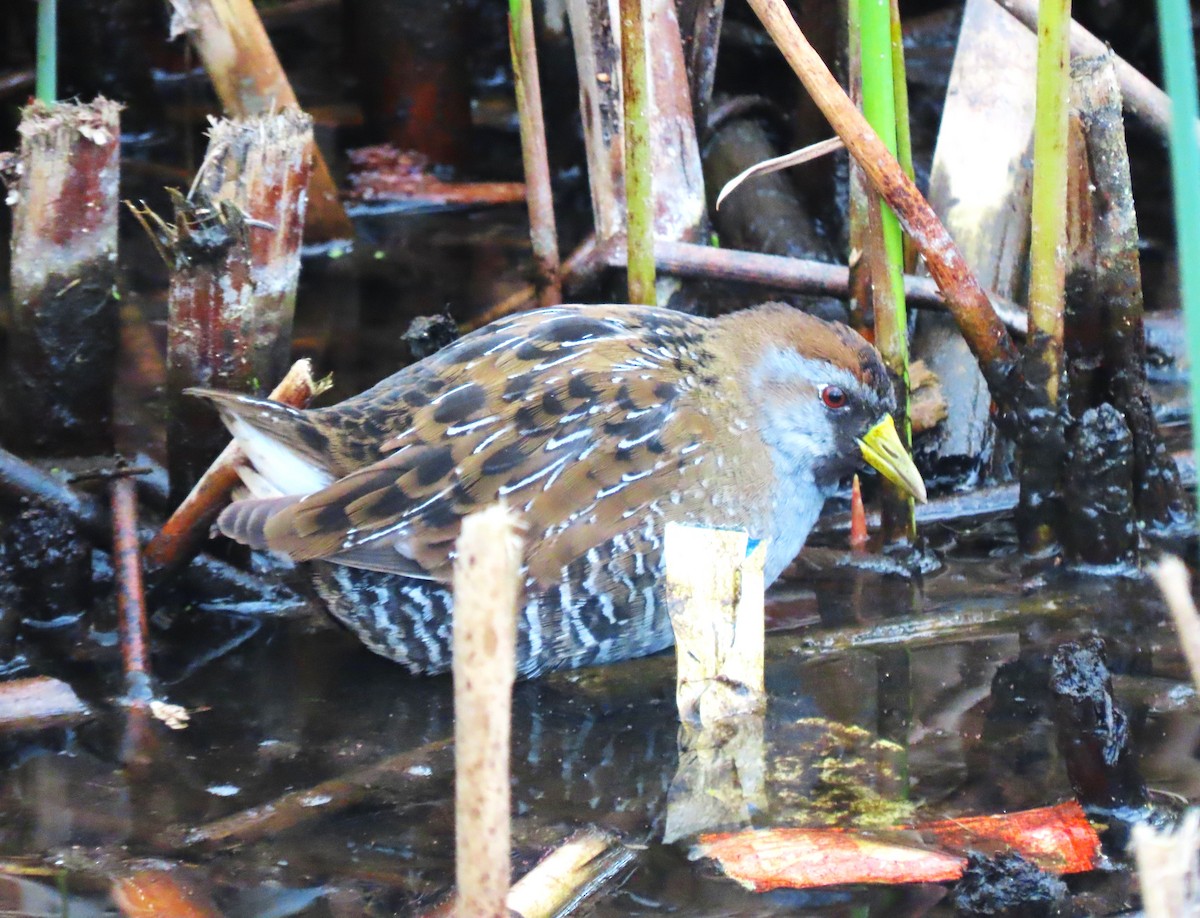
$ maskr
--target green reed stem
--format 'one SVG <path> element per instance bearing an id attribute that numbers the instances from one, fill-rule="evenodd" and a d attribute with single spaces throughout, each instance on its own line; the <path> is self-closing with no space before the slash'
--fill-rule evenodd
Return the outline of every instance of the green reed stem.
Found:
<path id="1" fill-rule="evenodd" d="M 650 140 L 649 82 L 642 0 L 620 0 L 622 59 L 622 86 L 624 114 L 625 189 L 627 213 L 627 253 L 628 295 L 630 303 L 655 305 L 654 210 Z"/>
<path id="2" fill-rule="evenodd" d="M 1172 104 L 1172 117 L 1169 136 L 1173 195 L 1181 289 L 1187 333 L 1194 453 L 1200 458 L 1200 437 L 1198 433 L 1200 414 L 1200 148 L 1197 136 L 1197 75 L 1189 0 L 1158 0 L 1159 26 L 1166 88 Z"/>
<path id="3" fill-rule="evenodd" d="M 39 101 L 49 104 L 57 99 L 57 0 L 39 0 L 38 5 L 36 48 L 36 72 L 35 95 Z"/>

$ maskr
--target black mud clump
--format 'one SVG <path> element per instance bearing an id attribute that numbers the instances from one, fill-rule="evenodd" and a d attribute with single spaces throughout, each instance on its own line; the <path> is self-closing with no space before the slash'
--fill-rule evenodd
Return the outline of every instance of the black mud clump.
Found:
<path id="1" fill-rule="evenodd" d="M 91 548 L 80 536 L 72 522 L 61 515 L 41 506 L 31 505 L 12 515 L 0 539 L 0 580 L 6 584 L 7 593 L 20 608 L 26 622 L 48 624 L 74 621 L 90 606 L 92 595 Z"/>
<path id="2" fill-rule="evenodd" d="M 414 360 L 420 360 L 430 356 L 456 340 L 459 336 L 458 327 L 452 317 L 447 314 L 428 316 L 419 316 L 413 319 L 402 337 L 409 347 Z"/>
<path id="3" fill-rule="evenodd" d="M 1135 562 L 1138 536 L 1133 504 L 1133 443 L 1129 429 L 1122 414 L 1110 404 L 1105 403 L 1084 413 L 1069 435 L 1065 496 L 1067 525 L 1066 542 L 1069 557 L 1074 562 L 1089 565 L 1127 565 Z"/>
<path id="4" fill-rule="evenodd" d="M 1064 916 L 1072 914 L 1066 883 L 1016 853 L 1006 852 L 991 856 L 975 853 L 970 854 L 964 874 L 954 888 L 953 903 L 958 914 L 976 916 L 1009 916 L 1025 918 L 1041 918 L 1045 916 Z"/>

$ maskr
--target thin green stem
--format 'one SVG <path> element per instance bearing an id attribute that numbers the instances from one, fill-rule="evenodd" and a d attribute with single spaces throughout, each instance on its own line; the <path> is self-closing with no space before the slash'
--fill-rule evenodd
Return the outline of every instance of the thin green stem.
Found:
<path id="1" fill-rule="evenodd" d="M 1025 382 L 1020 476 L 1021 494 L 1017 520 L 1021 548 L 1030 556 L 1041 557 L 1056 551 L 1056 531 L 1061 521 L 1057 495 L 1061 490 L 1062 438 L 1058 416 L 1059 384 L 1063 366 L 1064 307 L 1067 247 L 1068 109 L 1070 94 L 1069 40 L 1071 0 L 1040 0 L 1039 8 L 1030 249 L 1029 328 L 1024 355 Z"/>
<path id="2" fill-rule="evenodd" d="M 1050 345 L 1044 352 L 1047 398 L 1050 408 L 1057 404 L 1062 355 L 1066 222 L 1068 107 L 1070 93 L 1069 50 L 1070 0 L 1041 0 L 1038 24 L 1038 48 L 1030 256 L 1030 333 L 1047 335 Z"/>
<path id="3" fill-rule="evenodd" d="M 889 12 L 892 55 L 892 65 L 896 116 L 897 158 L 905 174 L 911 179 L 915 178 L 912 145 L 909 104 L 902 28 L 899 11 L 899 0 L 890 0 Z M 916 264 L 916 249 L 909 237 L 904 237 L 904 271 L 911 274 Z"/>
<path id="4" fill-rule="evenodd" d="M 38 0 L 35 96 L 38 100 L 48 104 L 54 102 L 57 97 L 57 0 Z"/>
<path id="5" fill-rule="evenodd" d="M 890 207 L 882 205 L 880 224 L 886 263 L 887 283 L 873 279 L 876 332 L 876 341 L 887 365 L 900 384 L 898 427 L 906 446 L 911 445 L 911 425 L 908 407 L 908 354 L 906 305 L 903 284 L 903 238 L 900 224 Z M 891 0 L 858 0 L 862 75 L 863 112 L 868 122 L 883 141 L 889 152 L 896 155 L 898 149 L 896 69 L 892 40 Z M 905 497 L 898 516 L 889 527 L 888 538 L 915 536 L 915 521 L 911 499 Z"/>
<path id="6" fill-rule="evenodd" d="M 1181 289 L 1187 332 L 1194 454 L 1200 457 L 1200 438 L 1197 434 L 1200 411 L 1200 148 L 1197 141 L 1197 76 L 1189 0 L 1158 0 L 1159 26 L 1162 48 L 1165 83 L 1172 105 L 1170 140 L 1172 182 Z"/>
<path id="7" fill-rule="evenodd" d="M 625 190 L 627 213 L 627 253 L 628 295 L 630 303 L 651 305 L 655 304 L 654 209 L 650 139 L 649 82 L 642 0 L 620 0 L 622 58 L 622 85 L 624 113 Z"/>

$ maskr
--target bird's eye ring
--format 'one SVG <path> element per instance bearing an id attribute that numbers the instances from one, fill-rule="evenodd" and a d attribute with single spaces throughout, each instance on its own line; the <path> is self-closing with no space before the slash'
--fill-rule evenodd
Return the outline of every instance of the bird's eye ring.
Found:
<path id="1" fill-rule="evenodd" d="M 819 395 L 824 405 L 831 410 L 838 410 L 846 407 L 848 403 L 848 398 L 844 389 L 835 385 L 825 385 L 820 388 Z"/>

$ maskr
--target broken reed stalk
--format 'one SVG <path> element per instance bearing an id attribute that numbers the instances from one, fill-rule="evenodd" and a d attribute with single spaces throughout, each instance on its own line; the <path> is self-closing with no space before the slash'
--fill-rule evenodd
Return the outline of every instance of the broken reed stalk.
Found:
<path id="1" fill-rule="evenodd" d="M 1200 371 L 1200 148 L 1197 144 L 1195 124 L 1198 115 L 1196 65 L 1190 5 L 1184 0 L 1158 0 L 1159 32 L 1163 53 L 1164 75 L 1174 114 L 1170 131 L 1171 173 L 1181 291 L 1187 332 L 1192 420 L 1193 452 L 1200 466 Z"/>
<path id="2" fill-rule="evenodd" d="M 1167 453 L 1160 435 L 1147 382 L 1143 292 L 1139 256 L 1139 236 L 1122 115 L 1121 95 L 1111 51 L 1099 57 L 1075 61 L 1072 69 L 1073 101 L 1086 143 L 1088 192 L 1091 202 L 1092 275 L 1087 285 L 1086 302 L 1102 325 L 1104 361 L 1110 398 L 1124 416 L 1132 436 L 1134 496 L 1139 521 L 1150 528 L 1166 528 L 1190 522 L 1188 495 L 1181 485 L 1177 466 Z"/>
<path id="3" fill-rule="evenodd" d="M 79 698 L 71 686 L 63 681 L 45 676 L 0 681 L 0 734 L 39 729 L 55 725 L 76 723 L 91 717 L 91 711 Z"/>
<path id="4" fill-rule="evenodd" d="M 695 127 L 702 138 L 707 133 L 719 47 L 719 42 L 724 16 L 725 0 L 699 0 L 693 6 L 694 16 L 684 40 L 684 48 L 690 47 L 688 69 Z M 681 12 L 688 7 L 682 3 L 679 8 Z"/>
<path id="5" fill-rule="evenodd" d="M 1024 428 L 1019 439 L 1021 495 L 1017 518 L 1021 546 L 1027 555 L 1040 556 L 1054 551 L 1059 537 L 1061 506 L 1057 499 L 1063 454 L 1063 436 L 1059 406 L 1059 385 L 1063 367 L 1063 341 L 1066 262 L 1068 116 L 1070 92 L 1069 46 L 1070 0 L 1041 0 L 1039 15 L 1032 205 L 1031 214 L 1029 306 L 1030 326 L 1024 353 Z"/>
<path id="6" fill-rule="evenodd" d="M 532 7 L 533 0 L 509 0 L 509 41 L 512 60 L 525 181 L 525 193 L 529 212 L 531 245 L 538 278 L 538 304 L 542 306 L 562 303 L 562 286 L 555 214 L 547 147 Z"/>
<path id="7" fill-rule="evenodd" d="M 1193 808 L 1188 809 L 1174 828 L 1157 828 L 1148 822 L 1139 822 L 1133 826 L 1131 840 L 1134 851 L 1142 900 L 1142 913 L 1148 918 L 1173 918 L 1196 914 L 1200 909 L 1200 863 L 1197 852 L 1200 848 L 1200 810 Z"/>
<path id="8" fill-rule="evenodd" d="M 227 434 L 211 407 L 182 393 L 189 387 L 218 388 L 261 395 L 263 381 L 283 377 L 290 352 L 292 321 L 300 264 L 300 243 L 311 139 L 311 118 L 295 109 L 273 115 L 213 123 L 208 150 L 190 197 L 176 196 L 175 219 L 166 246 L 172 273 L 168 307 L 168 452 L 172 503 L 182 501 L 226 443 Z"/>
<path id="9" fill-rule="evenodd" d="M 245 463 L 245 456 L 235 442 L 230 442 L 146 546 L 144 550 L 144 562 L 149 569 L 160 572 L 173 571 L 193 558 L 210 534 L 210 529 L 216 518 L 227 503 L 233 490 L 241 481 L 237 469 Z M 314 397 L 328 388 L 332 381 L 327 379 L 319 383 L 313 379 L 311 361 L 304 359 L 295 363 L 269 396 L 271 400 L 298 408 L 305 408 Z"/>
<path id="10" fill-rule="evenodd" d="M 767 545 L 764 540 L 751 548 L 746 532 L 716 530 L 669 522 L 665 532 L 664 553 L 667 600 L 676 643 L 677 674 L 676 697 L 680 720 L 710 727 L 725 717 L 762 712 L 765 705 L 763 665 L 764 629 L 763 599 L 765 590 L 763 571 Z"/>
<path id="11" fill-rule="evenodd" d="M 57 99 L 57 33 L 58 29 L 57 0 L 38 0 L 36 51 L 36 74 L 35 93 L 37 101 L 48 105 Z"/>
<path id="12" fill-rule="evenodd" d="M 119 181 L 119 103 L 100 98 L 91 103 L 33 103 L 22 112 L 19 152 L 6 178 L 13 207 L 11 250 L 11 306 L 5 386 L 3 440 L 29 454 L 58 456 L 102 453 L 112 450 L 111 422 L 117 339 L 116 273 Z"/>
<path id="13" fill-rule="evenodd" d="M 232 118 L 248 118 L 301 107 L 251 0 L 172 0 L 171 37 L 186 33 L 200 56 L 226 113 Z M 354 229 L 339 199 L 337 187 L 322 154 L 310 137 L 308 147 L 313 164 L 308 183 L 308 205 L 304 226 L 306 241 L 311 244 L 353 239 Z"/>
<path id="14" fill-rule="evenodd" d="M 448 737 L 396 755 L 376 763 L 302 789 L 288 792 L 268 802 L 186 830 L 178 831 L 161 840 L 168 849 L 194 848 L 207 851 L 253 843 L 279 834 L 316 819 L 326 818 L 362 803 L 386 797 L 392 793 L 428 783 L 433 776 L 446 773 L 454 743 Z"/>
<path id="15" fill-rule="evenodd" d="M 654 305 L 656 301 L 654 251 L 654 198 L 653 165 L 650 144 L 650 92 L 645 23 L 642 0 L 619 0 L 621 44 L 621 69 L 624 122 L 624 143 L 628 302 L 632 304 Z"/>
<path id="16" fill-rule="evenodd" d="M 115 479 L 111 486 L 111 507 L 113 527 L 113 550 L 114 572 L 117 589 L 120 642 L 126 682 L 126 703 L 135 707 L 147 706 L 152 697 L 149 670 L 148 631 L 138 530 L 136 484 L 134 478 L 126 476 Z"/>
<path id="17" fill-rule="evenodd" d="M 513 884 L 507 898 L 507 909 L 521 918 L 551 918 L 575 913 L 580 905 L 629 866 L 636 857 L 635 852 L 624 845 L 616 835 L 604 829 L 593 827 L 577 833 L 544 857 L 527 873 Z"/>
<path id="18" fill-rule="evenodd" d="M 981 367 L 1004 423 L 1011 423 L 1021 374 L 1017 351 L 975 276 L 930 206 L 856 108 L 796 24 L 784 0 L 749 0 L 750 4 L 803 84 L 875 187 L 896 214 L 906 232 L 913 239 Z"/>
<path id="19" fill-rule="evenodd" d="M 1157 563 L 1149 567 L 1148 571 L 1155 581 L 1162 595 L 1173 620 L 1189 669 L 1194 686 L 1200 689 L 1200 615 L 1191 594 L 1191 575 L 1185 563 L 1179 557 L 1165 553 Z"/>
<path id="20" fill-rule="evenodd" d="M 911 449 L 912 434 L 909 413 L 908 325 L 904 291 L 904 245 L 900 225 L 891 209 L 881 204 L 877 192 L 869 192 L 867 204 L 868 231 L 865 240 L 864 256 L 868 261 L 875 321 L 875 340 L 895 385 L 897 398 L 896 427 L 906 448 Z M 898 152 L 897 67 L 893 60 L 893 27 L 890 0 L 858 0 L 859 32 L 861 43 L 863 113 L 892 156 Z M 887 543 L 912 542 L 916 536 L 913 499 L 896 486 L 884 482 L 883 536 Z M 899 65 L 899 82 L 904 83 L 903 61 Z"/>
<path id="21" fill-rule="evenodd" d="M 1150 127 L 1164 138 L 1168 136 L 1171 119 L 1171 103 L 1166 93 L 1139 71 L 1120 57 L 1114 57 L 1123 99 L 1123 109 Z M 1106 53 L 1109 46 L 1073 20 L 1070 25 L 1070 40 L 1072 55 L 1078 57 L 1096 57 Z M 994 0 L 1031 31 L 1037 31 L 1039 0 Z"/>
<path id="22" fill-rule="evenodd" d="M 501 503 L 465 517 L 457 543 L 453 577 L 454 611 L 452 626 L 455 734 L 455 820 L 457 896 L 455 913 L 465 918 L 506 918 L 510 877 L 511 814 L 510 809 L 511 704 L 516 662 L 516 619 L 522 584 L 523 539 L 519 516 Z"/>

